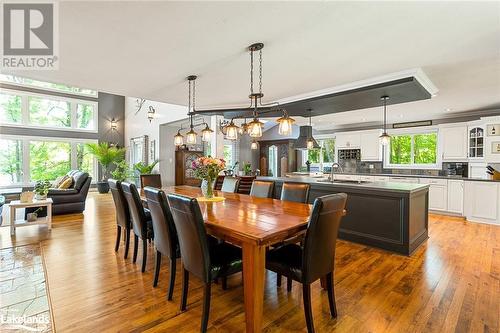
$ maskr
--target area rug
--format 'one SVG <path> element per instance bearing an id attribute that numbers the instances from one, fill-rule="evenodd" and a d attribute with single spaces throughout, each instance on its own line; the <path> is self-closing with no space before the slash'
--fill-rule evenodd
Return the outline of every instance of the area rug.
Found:
<path id="1" fill-rule="evenodd" d="M 40 244 L 30 244 L 32 245 L 19 246 L 0 250 L 0 332 L 53 332 L 49 300 L 46 283 L 46 279 Z"/>

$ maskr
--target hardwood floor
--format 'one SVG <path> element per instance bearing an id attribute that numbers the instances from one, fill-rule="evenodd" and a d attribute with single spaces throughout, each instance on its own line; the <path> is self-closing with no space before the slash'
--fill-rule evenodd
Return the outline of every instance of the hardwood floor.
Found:
<path id="1" fill-rule="evenodd" d="M 317 332 L 499 332 L 500 304 L 500 227 L 467 222 L 462 219 L 436 215 L 430 215 L 430 239 L 410 257 L 406 257 L 340 240 L 337 246 L 335 281 L 338 315 L 336 320 L 330 318 L 327 295 L 316 282 L 312 289 L 313 314 Z M 131 264 L 131 251 L 127 260 L 123 259 L 123 244 L 116 255 L 114 248 L 116 227 L 111 196 L 90 193 L 85 214 L 55 216 L 51 233 L 43 226 L 19 228 L 15 239 L 11 240 L 8 228 L 0 228 L 0 248 L 42 241 L 42 249 L 46 267 L 55 328 L 59 332 L 191 332 L 199 331 L 202 306 L 202 285 L 194 277 L 190 282 L 187 312 L 179 312 L 181 272 L 179 267 L 173 299 L 170 303 L 166 298 L 168 283 L 168 260 L 164 261 L 158 287 L 152 288 L 154 262 L 153 247 L 149 246 L 147 273 L 141 273 L 140 257 L 137 264 Z M 286 284 L 276 288 L 276 275 L 267 271 L 265 287 L 263 328 L 265 332 L 306 331 L 300 285 L 294 282 L 292 292 L 286 293 Z M 212 302 L 209 323 L 209 332 L 243 332 L 245 327 L 241 273 L 228 279 L 228 291 L 215 284 L 212 290 Z"/>

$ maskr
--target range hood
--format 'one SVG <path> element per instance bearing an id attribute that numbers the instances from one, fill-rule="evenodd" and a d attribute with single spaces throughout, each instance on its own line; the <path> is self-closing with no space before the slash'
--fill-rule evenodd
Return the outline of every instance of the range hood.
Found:
<path id="1" fill-rule="evenodd" d="M 307 143 L 308 139 L 312 139 L 314 144 L 314 148 L 320 148 L 320 147 L 316 140 L 313 138 L 312 133 L 312 127 L 308 125 L 304 125 L 306 126 L 300 126 L 299 131 L 300 129 L 299 136 L 296 140 L 294 146 L 295 149 L 303 150 L 307 149 Z"/>

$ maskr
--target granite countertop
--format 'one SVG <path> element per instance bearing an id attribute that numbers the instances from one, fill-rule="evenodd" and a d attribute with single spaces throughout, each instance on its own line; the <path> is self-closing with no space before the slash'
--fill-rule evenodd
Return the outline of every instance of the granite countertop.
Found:
<path id="1" fill-rule="evenodd" d="M 284 177 L 270 177 L 258 176 L 257 180 L 267 180 L 279 182 L 295 182 L 308 183 L 317 187 L 337 187 L 370 190 L 375 190 L 393 192 L 411 193 L 429 189 L 429 184 L 408 183 L 386 182 L 364 182 L 360 183 L 354 182 L 345 182 L 341 181 L 329 182 L 323 181 L 318 178 L 304 176 Z"/>

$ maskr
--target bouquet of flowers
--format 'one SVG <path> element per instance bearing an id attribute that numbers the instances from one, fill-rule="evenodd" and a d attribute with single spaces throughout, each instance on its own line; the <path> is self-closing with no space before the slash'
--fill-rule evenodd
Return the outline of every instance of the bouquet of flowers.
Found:
<path id="1" fill-rule="evenodd" d="M 203 156 L 198 158 L 192 162 L 192 169 L 193 167 L 195 177 L 203 181 L 202 186 L 202 190 L 205 197 L 209 198 L 213 197 L 213 185 L 218 175 L 221 171 L 225 169 L 226 164 L 224 159 L 208 157 Z"/>

